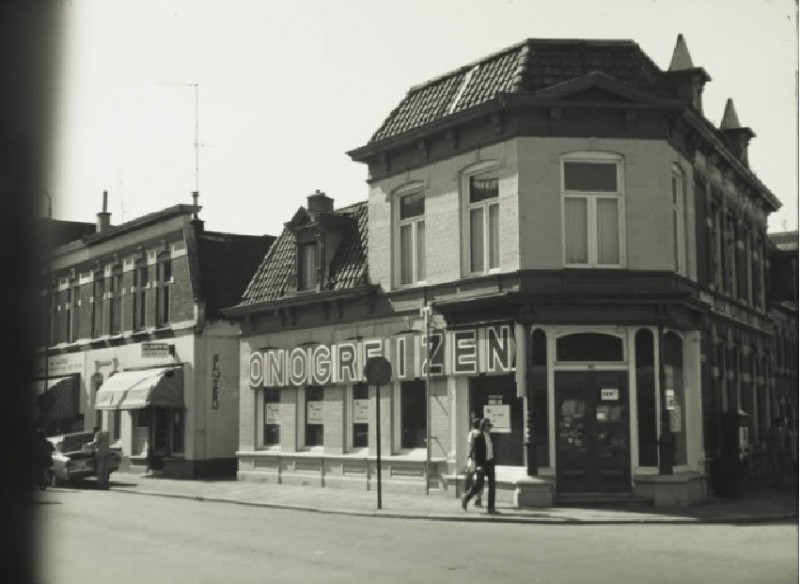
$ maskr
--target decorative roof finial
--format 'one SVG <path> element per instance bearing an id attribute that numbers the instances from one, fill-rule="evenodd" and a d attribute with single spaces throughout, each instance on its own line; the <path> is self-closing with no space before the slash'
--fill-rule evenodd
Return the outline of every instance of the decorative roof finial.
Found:
<path id="1" fill-rule="evenodd" d="M 693 69 L 694 67 L 686 42 L 682 34 L 679 34 L 677 40 L 673 53 L 669 68 L 669 71 L 673 71 L 689 69 Z"/>
<path id="2" fill-rule="evenodd" d="M 740 129 L 741 125 L 739 121 L 738 116 L 733 103 L 733 100 L 729 98 L 726 103 L 722 120 L 719 128 L 723 130 L 736 129 Z"/>

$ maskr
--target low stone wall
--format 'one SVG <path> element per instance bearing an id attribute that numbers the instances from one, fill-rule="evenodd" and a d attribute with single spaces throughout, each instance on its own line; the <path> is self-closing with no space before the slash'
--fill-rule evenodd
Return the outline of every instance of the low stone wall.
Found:
<path id="1" fill-rule="evenodd" d="M 247 481 L 304 486 L 369 490 L 377 490 L 377 461 L 374 457 L 355 455 L 335 455 L 300 452 L 292 453 L 253 452 L 249 453 L 238 453 L 238 464 L 237 479 Z M 388 493 L 425 494 L 425 461 L 401 456 L 381 458 L 381 489 Z M 445 468 L 445 460 L 433 460 L 430 466 L 429 489 L 439 489 L 441 469 Z"/>

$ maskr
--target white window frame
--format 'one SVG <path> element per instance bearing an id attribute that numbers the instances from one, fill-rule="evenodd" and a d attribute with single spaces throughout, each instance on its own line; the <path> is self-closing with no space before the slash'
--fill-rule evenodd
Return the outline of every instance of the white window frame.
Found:
<path id="1" fill-rule="evenodd" d="M 415 287 L 426 283 L 426 265 L 422 267 L 422 274 L 420 274 L 420 268 L 418 264 L 419 246 L 418 235 L 420 222 L 426 233 L 425 237 L 427 241 L 427 227 L 425 223 L 426 211 L 422 215 L 400 220 L 401 200 L 406 197 L 419 194 L 425 198 L 425 190 L 422 181 L 415 181 L 397 189 L 393 193 L 395 225 L 394 244 L 395 250 L 393 255 L 394 259 L 394 275 L 397 288 Z M 401 232 L 403 228 L 411 225 L 412 243 L 412 282 L 402 282 L 402 257 Z M 424 250 L 424 260 L 427 260 L 427 245 Z"/>
<path id="2" fill-rule="evenodd" d="M 460 180 L 461 190 L 461 206 L 462 262 L 462 274 L 468 276 L 481 275 L 500 272 L 501 259 L 499 230 L 500 196 L 499 166 L 498 161 L 494 160 L 480 162 L 472 165 L 462 171 Z M 483 250 L 484 264 L 481 269 L 472 270 L 472 261 L 471 212 L 476 209 L 482 209 L 484 234 Z M 498 180 L 498 197 L 476 203 L 470 203 L 470 187 L 471 179 L 483 175 L 494 175 Z M 488 266 L 491 251 L 490 242 L 489 218 L 490 207 L 497 207 L 498 217 L 498 231 L 496 244 L 498 257 L 498 265 L 493 267 Z"/>
<path id="3" fill-rule="evenodd" d="M 574 268 L 624 268 L 626 264 L 626 249 L 624 161 L 621 155 L 605 152 L 576 152 L 563 155 L 560 161 L 561 187 L 561 200 L 562 258 L 565 267 Z M 617 183 L 617 192 L 601 191 L 567 191 L 565 187 L 565 165 L 569 162 L 596 164 L 612 164 L 616 165 Z M 566 252 L 566 198 L 581 199 L 586 200 L 587 210 L 587 263 L 568 263 Z M 597 227 L 597 202 L 600 199 L 616 200 L 617 204 L 617 215 L 619 258 L 619 262 L 615 264 L 602 264 L 598 262 Z"/>
<path id="4" fill-rule="evenodd" d="M 670 195 L 673 224 L 673 257 L 675 270 L 679 275 L 688 276 L 688 264 L 686 238 L 687 234 L 686 199 L 686 186 L 685 175 L 678 165 L 674 164 L 672 167 L 670 185 Z"/>

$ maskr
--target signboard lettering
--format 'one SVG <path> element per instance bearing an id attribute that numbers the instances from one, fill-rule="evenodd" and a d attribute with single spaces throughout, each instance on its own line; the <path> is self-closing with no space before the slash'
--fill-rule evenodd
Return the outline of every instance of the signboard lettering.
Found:
<path id="1" fill-rule="evenodd" d="M 221 376 L 221 370 L 219 365 L 220 361 L 220 357 L 219 354 L 214 354 L 212 360 L 212 395 L 211 406 L 214 411 L 220 408 L 219 393 L 219 384 Z"/>
<path id="2" fill-rule="evenodd" d="M 480 373 L 505 373 L 514 371 L 516 351 L 511 326 L 503 325 L 455 331 L 440 330 L 431 332 L 429 336 L 418 333 L 404 333 L 390 338 L 349 341 L 330 345 L 320 344 L 313 347 L 273 348 L 256 350 L 251 354 L 249 364 L 249 379 L 251 387 L 282 387 L 307 385 L 351 384 L 364 381 L 363 368 L 369 358 L 384 357 L 390 361 L 394 380 L 419 379 L 429 374 L 434 377 L 450 375 L 472 375 Z M 430 351 L 430 368 L 426 361 Z"/>
<path id="3" fill-rule="evenodd" d="M 170 356 L 173 352 L 172 345 L 167 343 L 141 343 L 141 354 L 142 358 L 165 358 Z"/>

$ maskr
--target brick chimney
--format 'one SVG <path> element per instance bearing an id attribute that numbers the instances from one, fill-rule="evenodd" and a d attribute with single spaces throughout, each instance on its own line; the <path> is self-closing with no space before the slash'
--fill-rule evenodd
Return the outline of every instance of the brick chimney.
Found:
<path id="1" fill-rule="evenodd" d="M 106 189 L 103 192 L 103 199 L 102 212 L 97 213 L 96 229 L 96 233 L 100 233 L 108 230 L 111 226 L 111 213 L 107 211 L 107 205 L 108 195 Z"/>
<path id="2" fill-rule="evenodd" d="M 704 84 L 712 79 L 703 68 L 694 66 L 685 41 L 683 35 L 679 33 L 669 68 L 666 74 L 668 83 L 681 99 L 689 103 L 694 110 L 701 114 L 703 113 L 702 102 L 702 96 Z"/>
<path id="3" fill-rule="evenodd" d="M 314 194 L 307 196 L 307 208 L 310 213 L 314 215 L 317 215 L 321 213 L 333 213 L 333 199 L 329 197 L 317 189 Z"/>
<path id="4" fill-rule="evenodd" d="M 731 151 L 744 165 L 749 167 L 748 154 L 748 148 L 750 140 L 755 136 L 754 132 L 748 127 L 741 127 L 732 99 L 729 98 L 726 103 L 722 121 L 720 125 L 720 130 L 725 137 L 728 147 Z"/>

